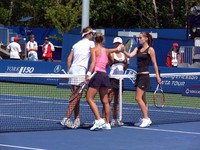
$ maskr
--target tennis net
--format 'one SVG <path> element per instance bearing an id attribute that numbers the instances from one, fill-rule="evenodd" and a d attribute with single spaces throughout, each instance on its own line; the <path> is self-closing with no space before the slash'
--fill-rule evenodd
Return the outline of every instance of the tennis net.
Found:
<path id="1" fill-rule="evenodd" d="M 59 124 L 65 114 L 68 107 L 68 99 L 71 93 L 71 88 L 67 80 L 81 77 L 77 75 L 59 74 L 24 74 L 4 73 L 0 73 L 0 132 L 28 131 L 49 130 L 61 130 L 65 128 Z M 200 72 L 193 73 L 171 73 L 161 74 L 163 88 L 166 98 L 166 103 L 164 108 L 158 109 L 153 104 L 153 93 L 157 85 L 155 77 L 155 74 L 151 74 L 151 80 L 152 88 L 146 93 L 147 101 L 149 105 L 149 114 L 154 124 L 172 123 L 194 121 L 200 121 L 200 103 L 199 99 L 200 91 Z M 136 102 L 135 101 L 135 89 L 134 85 L 135 77 L 134 75 L 122 75 L 120 76 L 110 76 L 117 78 L 121 81 L 120 92 L 119 96 L 120 100 L 119 119 L 126 123 L 128 125 L 132 125 L 133 122 L 137 122 L 141 115 L 141 111 Z M 80 109 L 81 121 L 84 123 L 82 127 L 87 127 L 92 124 L 95 118 L 86 100 L 84 91 L 80 104 Z M 101 111 L 102 107 L 98 94 L 95 99 Z M 113 102 L 112 101 L 111 107 L 112 109 Z M 72 120 L 74 119 L 72 114 Z"/>

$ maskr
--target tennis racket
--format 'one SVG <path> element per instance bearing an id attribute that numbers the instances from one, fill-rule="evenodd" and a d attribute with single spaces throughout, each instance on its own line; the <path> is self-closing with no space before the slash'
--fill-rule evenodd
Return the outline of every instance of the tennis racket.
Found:
<path id="1" fill-rule="evenodd" d="M 124 48 L 126 52 L 130 53 L 132 49 L 134 41 L 133 39 L 128 39 L 126 42 L 126 43 Z M 129 63 L 130 58 L 127 58 L 127 62 Z"/>
<path id="2" fill-rule="evenodd" d="M 125 45 L 125 49 L 129 54 L 131 51 L 133 46 L 134 40 L 132 39 L 128 39 Z"/>
<path id="3" fill-rule="evenodd" d="M 73 101 L 76 97 L 80 95 L 86 86 L 89 82 L 90 81 L 85 81 L 83 82 L 82 82 L 79 84 L 77 89 L 73 91 L 68 100 L 69 102 Z M 90 77 L 90 80 L 96 73 L 95 71 Z"/>
<path id="4" fill-rule="evenodd" d="M 154 99 L 154 104 L 157 108 L 161 108 L 164 107 L 165 101 L 165 97 L 161 84 L 158 84 L 155 91 L 154 92 L 153 101 Z M 160 70 L 159 73 L 160 75 Z"/>

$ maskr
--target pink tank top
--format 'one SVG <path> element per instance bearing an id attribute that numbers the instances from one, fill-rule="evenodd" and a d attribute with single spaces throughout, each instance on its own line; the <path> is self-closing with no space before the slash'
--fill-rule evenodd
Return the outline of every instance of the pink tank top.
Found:
<path id="1" fill-rule="evenodd" d="M 94 71 L 105 72 L 106 74 L 106 66 L 108 62 L 108 57 L 106 53 L 106 49 L 104 48 L 101 49 L 101 54 L 100 55 L 96 57 L 96 62 L 95 66 Z"/>

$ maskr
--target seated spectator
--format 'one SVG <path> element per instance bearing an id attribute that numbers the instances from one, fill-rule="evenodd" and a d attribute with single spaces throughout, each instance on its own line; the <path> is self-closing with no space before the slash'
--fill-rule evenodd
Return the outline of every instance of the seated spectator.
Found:
<path id="1" fill-rule="evenodd" d="M 183 63 L 183 60 L 181 54 L 179 52 L 178 45 L 179 47 L 178 43 L 173 43 L 172 47 L 167 56 L 166 62 L 166 66 L 169 67 L 176 67 L 179 65 L 177 64 Z"/>
<path id="2" fill-rule="evenodd" d="M 48 37 L 45 37 L 44 40 L 45 41 L 42 47 L 43 57 L 44 61 L 51 62 L 53 61 L 53 53 L 55 50 L 54 45 L 50 42 Z"/>
<path id="3" fill-rule="evenodd" d="M 38 45 L 36 41 L 35 42 L 35 38 L 33 34 L 31 36 L 30 34 L 29 40 L 26 45 L 26 48 L 28 52 L 28 60 L 33 61 L 38 61 L 38 54 L 37 53 L 38 49 Z"/>
<path id="4" fill-rule="evenodd" d="M 7 48 L 9 51 L 10 55 L 10 59 L 13 60 L 20 60 L 21 58 L 21 52 L 22 52 L 20 44 L 18 43 L 19 41 L 19 37 L 14 37 L 14 41 L 10 43 L 7 47 Z"/>

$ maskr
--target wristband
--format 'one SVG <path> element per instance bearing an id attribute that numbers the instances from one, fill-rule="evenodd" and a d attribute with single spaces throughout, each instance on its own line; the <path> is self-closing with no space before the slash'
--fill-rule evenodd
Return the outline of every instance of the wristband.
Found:
<path id="1" fill-rule="evenodd" d="M 128 57 L 127 59 L 127 64 L 131 63 L 130 62 L 130 59 Z"/>
<path id="2" fill-rule="evenodd" d="M 89 71 L 87 72 L 87 76 L 91 76 L 92 73 Z"/>

